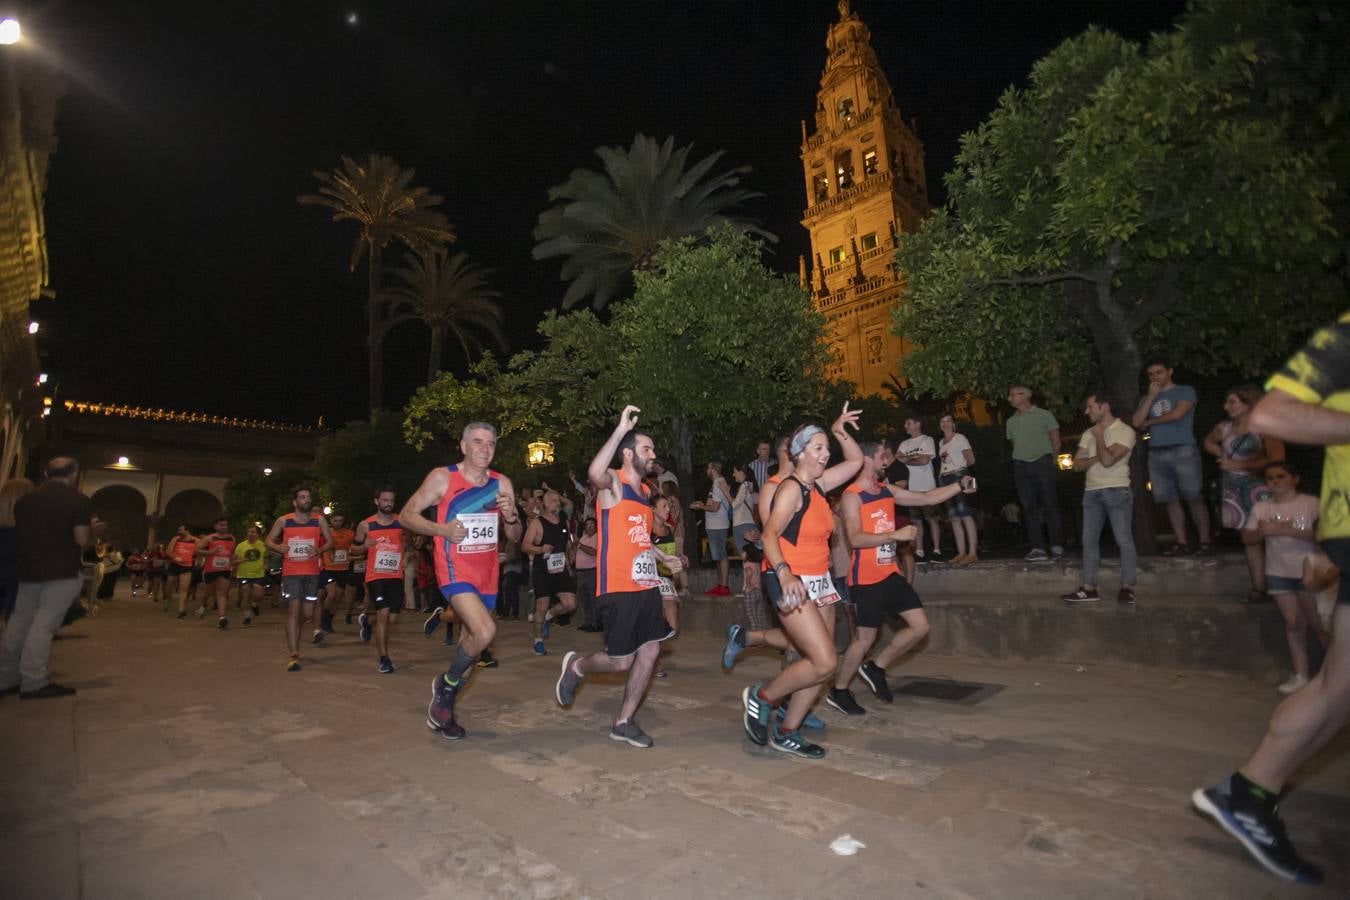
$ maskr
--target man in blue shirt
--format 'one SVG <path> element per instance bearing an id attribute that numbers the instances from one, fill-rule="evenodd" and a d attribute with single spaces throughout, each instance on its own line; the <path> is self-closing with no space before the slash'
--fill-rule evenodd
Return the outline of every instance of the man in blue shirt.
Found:
<path id="1" fill-rule="evenodd" d="M 1189 508 L 1196 527 L 1199 553 L 1205 556 L 1211 552 L 1211 530 L 1209 516 L 1202 497 L 1201 455 L 1195 439 L 1193 423 L 1197 396 L 1193 387 L 1174 384 L 1173 369 L 1162 358 L 1154 358 L 1145 365 L 1149 386 L 1132 417 L 1134 428 L 1148 430 L 1148 466 L 1154 502 L 1165 505 L 1176 543 L 1162 554 L 1168 557 L 1192 552 L 1187 540 L 1185 509 Z"/>

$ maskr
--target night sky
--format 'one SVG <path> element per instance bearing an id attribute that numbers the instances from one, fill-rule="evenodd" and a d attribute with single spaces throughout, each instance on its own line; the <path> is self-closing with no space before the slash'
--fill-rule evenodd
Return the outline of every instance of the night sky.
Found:
<path id="1" fill-rule="evenodd" d="M 462 252 L 496 270 L 513 351 L 533 345 L 535 323 L 562 295 L 558 261 L 534 262 L 531 233 L 548 191 L 576 167 L 597 167 L 596 145 L 629 145 L 635 132 L 696 144 L 696 156 L 725 149 L 719 168 L 752 166 L 746 185 L 766 195 L 744 209 L 781 238 L 767 261 L 792 274 L 809 243 L 798 221 L 804 202 L 799 150 L 801 119 L 810 118 L 825 56 L 824 36 L 837 11 L 834 0 L 542 0 L 343 3 L 54 3 L 24 23 L 27 35 L 61 56 L 69 76 L 47 194 L 48 241 L 56 299 L 37 304 L 48 368 L 62 396 L 313 423 L 322 415 L 330 426 L 365 414 L 364 276 L 346 272 L 355 226 L 332 224 L 325 210 L 297 205 L 295 196 L 315 190 L 311 171 L 336 167 L 340 154 L 384 153 L 417 170 L 416 182 L 442 194 Z M 1181 1 L 862 0 L 856 3 L 906 119 L 917 118 L 935 205 L 961 134 L 979 125 L 1006 86 L 1024 81 L 1031 64 L 1065 38 L 1095 23 L 1139 40 L 1170 25 L 1183 9 Z M 387 346 L 387 404 L 401 405 L 425 376 L 426 329 L 414 324 L 393 331 Z M 463 371 L 456 351 L 446 366 Z"/>

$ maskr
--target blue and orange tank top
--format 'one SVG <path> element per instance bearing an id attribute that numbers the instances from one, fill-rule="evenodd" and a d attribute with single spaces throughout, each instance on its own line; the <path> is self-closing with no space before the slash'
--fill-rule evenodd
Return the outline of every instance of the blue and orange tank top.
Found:
<path id="1" fill-rule="evenodd" d="M 500 515 L 497 503 L 499 488 L 499 474 L 489 468 L 484 484 L 476 485 L 469 482 L 455 464 L 447 467 L 449 475 L 446 491 L 437 505 L 436 520 L 442 524 L 457 518 L 469 532 L 458 545 L 443 537 L 433 537 L 433 557 L 438 586 L 443 589 L 459 584 L 470 586 L 485 598 L 497 593 L 499 569 L 497 556 Z"/>
<path id="2" fill-rule="evenodd" d="M 650 489 L 643 483 L 637 490 L 622 479 L 622 470 L 614 469 L 612 475 L 615 483 L 621 486 L 620 500 L 613 507 L 603 509 L 598 498 L 596 502 L 597 534 L 597 594 L 645 591 L 659 586 L 660 582 L 650 537 L 653 512 L 650 501 Z"/>
<path id="3" fill-rule="evenodd" d="M 397 517 L 388 525 L 381 524 L 374 515 L 364 520 L 367 529 L 366 548 L 365 582 L 388 579 L 402 578 L 403 572 L 402 558 L 404 547 L 404 534 L 403 529 Z"/>
<path id="4" fill-rule="evenodd" d="M 317 551 L 322 542 L 322 534 L 317 517 L 311 516 L 306 522 L 300 522 L 289 516 L 284 519 L 281 540 L 286 549 L 283 559 L 282 568 L 282 577 L 312 575 L 319 574 L 320 559 Z"/>
<path id="5" fill-rule="evenodd" d="M 207 573 L 228 572 L 231 568 L 236 541 L 233 535 L 220 535 L 216 533 L 208 535 L 205 553 L 204 570 Z"/>
<path id="6" fill-rule="evenodd" d="M 893 542 L 874 547 L 854 548 L 848 578 L 848 585 L 869 585 L 878 583 L 899 572 L 895 544 Z M 851 484 L 845 489 L 845 493 L 857 494 L 860 502 L 860 524 L 862 533 L 877 534 L 893 531 L 896 527 L 894 497 L 886 485 L 880 485 L 877 493 L 868 493 L 856 484 Z"/>

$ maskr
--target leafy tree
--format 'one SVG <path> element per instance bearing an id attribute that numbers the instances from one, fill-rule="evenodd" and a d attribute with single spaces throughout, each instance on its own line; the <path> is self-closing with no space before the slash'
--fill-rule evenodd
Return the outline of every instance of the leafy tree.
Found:
<path id="1" fill-rule="evenodd" d="M 906 374 L 917 387 L 940 395 L 964 390 L 993 399 L 1016 381 L 1039 386 L 1053 405 L 1072 409 L 1098 380 L 1126 407 L 1136 399 L 1143 353 L 1162 352 L 1194 373 L 1236 372 L 1256 376 L 1337 306 L 1340 289 L 1334 276 L 1341 245 L 1331 206 L 1335 187 L 1324 150 L 1293 138 L 1287 104 L 1262 86 L 1262 68 L 1296 65 L 1270 58 L 1270 45 L 1213 20 L 1245 5 L 1231 0 L 1200 3 L 1177 30 L 1152 37 L 1146 49 L 1096 28 L 1067 41 L 1034 66 L 1027 87 L 1008 89 L 987 121 L 965 137 L 954 169 L 947 177 L 949 203 L 905 241 L 896 258 L 908 284 L 909 301 L 897 314 L 897 331 L 920 347 L 905 362 Z M 1265 18 L 1280 17 L 1278 0 L 1260 0 Z M 1249 24 L 1264 19 L 1249 9 L 1241 19 Z"/>
<path id="2" fill-rule="evenodd" d="M 324 206 L 332 211 L 333 222 L 354 221 L 359 227 L 348 265 L 353 273 L 362 259 L 366 258 L 368 273 L 368 352 L 370 408 L 372 416 L 383 407 L 383 339 L 389 327 L 388 302 L 380 285 L 382 254 L 390 242 L 398 242 L 416 251 L 440 246 L 455 239 L 451 226 L 444 216 L 432 208 L 440 205 L 443 198 L 411 184 L 416 171 L 402 168 L 392 159 L 372 153 L 363 164 L 343 155 L 340 167 L 330 172 L 313 172 L 320 185 L 317 194 L 299 196 L 299 203 Z"/>
<path id="3" fill-rule="evenodd" d="M 311 477 L 307 471 L 291 467 L 275 470 L 270 476 L 254 470 L 239 473 L 228 480 L 223 490 L 224 502 L 224 513 L 229 520 L 234 533 L 241 541 L 248 526 L 261 522 L 264 535 L 276 517 L 292 508 L 293 491 L 299 486 L 310 483 Z"/>
<path id="4" fill-rule="evenodd" d="M 392 485 L 401 501 L 413 492 L 429 469 L 446 462 L 443 453 L 431 448 L 419 449 L 409 445 L 404 439 L 401 417 L 396 414 L 383 413 L 368 421 L 355 421 L 322 438 L 316 450 L 313 468 L 316 488 L 323 502 L 332 504 L 334 510 L 347 516 L 349 523 L 354 523 L 373 512 L 371 499 L 378 488 L 386 484 Z"/>
<path id="5" fill-rule="evenodd" d="M 602 147 L 597 149 L 605 171 L 575 170 L 564 183 L 551 189 L 548 197 L 554 205 L 540 215 L 534 233 L 534 259 L 564 258 L 560 277 L 569 284 L 562 302 L 566 309 L 589 297 L 595 309 L 601 309 L 627 291 L 633 271 L 650 271 L 660 241 L 702 233 L 711 226 L 727 224 L 773 241 L 773 237 L 750 221 L 733 216 L 729 211 L 760 194 L 737 187 L 750 167 L 740 167 L 709 175 L 721 156 L 721 151 L 690 164 L 692 145 L 676 149 L 671 136 L 662 143 L 639 133 L 630 148 Z"/>
<path id="6" fill-rule="evenodd" d="M 479 334 L 490 338 L 497 346 L 505 348 L 505 338 L 502 330 L 503 312 L 499 302 L 502 294 L 490 287 L 487 280 L 492 271 L 470 262 L 465 252 L 448 256 L 443 248 L 435 247 L 415 253 L 407 264 L 395 270 L 394 274 L 400 284 L 385 293 L 394 303 L 386 327 L 413 319 L 420 320 L 429 327 L 431 334 L 427 381 L 430 385 L 441 372 L 443 347 L 447 334 L 455 338 L 463 352 L 466 363 L 470 362 L 471 348 L 482 350 Z"/>

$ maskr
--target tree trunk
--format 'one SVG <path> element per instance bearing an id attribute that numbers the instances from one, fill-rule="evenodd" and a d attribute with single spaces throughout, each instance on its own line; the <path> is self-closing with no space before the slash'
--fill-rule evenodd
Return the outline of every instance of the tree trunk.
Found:
<path id="1" fill-rule="evenodd" d="M 382 248 L 372 242 L 369 247 L 368 260 L 369 267 L 368 280 L 368 382 L 370 413 L 373 420 L 383 407 L 383 341 L 381 312 L 383 305 L 380 299 L 380 288 L 382 256 Z"/>
<path id="2" fill-rule="evenodd" d="M 432 325 L 430 332 L 430 346 L 427 381 L 428 385 L 432 384 L 441 372 L 443 348 L 445 337 L 445 328 L 441 325 Z"/>
<path id="3" fill-rule="evenodd" d="M 692 425 L 686 417 L 678 416 L 672 419 L 671 430 L 674 445 L 672 449 L 673 468 L 679 481 L 680 491 L 680 513 L 686 520 L 684 552 L 690 560 L 696 563 L 699 557 L 699 544 L 697 522 L 693 522 L 693 527 L 689 527 L 689 506 L 694 500 L 692 480 L 692 452 L 693 430 Z"/>

